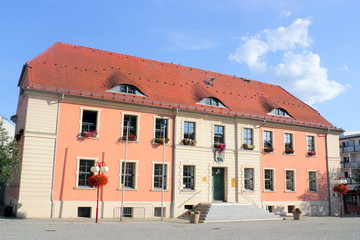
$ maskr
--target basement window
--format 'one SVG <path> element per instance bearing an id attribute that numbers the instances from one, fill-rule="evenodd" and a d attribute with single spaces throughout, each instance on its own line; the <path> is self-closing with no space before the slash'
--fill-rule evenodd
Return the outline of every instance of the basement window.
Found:
<path id="1" fill-rule="evenodd" d="M 91 207 L 78 207 L 78 217 L 82 217 L 89 218 L 91 217 Z"/>

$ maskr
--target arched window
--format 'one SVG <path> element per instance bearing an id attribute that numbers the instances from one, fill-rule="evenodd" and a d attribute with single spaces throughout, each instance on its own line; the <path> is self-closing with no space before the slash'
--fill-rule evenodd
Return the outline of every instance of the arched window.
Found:
<path id="1" fill-rule="evenodd" d="M 283 116 L 288 117 L 292 117 L 285 109 L 281 108 L 277 108 L 275 109 L 274 109 L 268 114 L 272 115 Z"/>
<path id="2" fill-rule="evenodd" d="M 112 92 L 113 92 L 129 94 L 141 96 L 145 96 L 139 89 L 132 85 L 126 84 L 120 84 L 122 85 L 118 85 L 107 91 Z"/>
<path id="3" fill-rule="evenodd" d="M 196 104 L 201 104 L 211 106 L 223 107 L 226 108 L 226 107 L 219 99 L 212 97 L 208 97 L 203 99 L 199 102 Z"/>

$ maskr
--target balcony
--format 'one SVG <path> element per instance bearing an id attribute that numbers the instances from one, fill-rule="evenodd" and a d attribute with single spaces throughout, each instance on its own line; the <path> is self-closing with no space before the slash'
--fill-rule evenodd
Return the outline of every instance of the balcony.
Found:
<path id="1" fill-rule="evenodd" d="M 360 162 L 341 162 L 341 167 L 344 168 L 360 168 Z"/>
<path id="2" fill-rule="evenodd" d="M 359 152 L 360 152 L 360 145 L 355 145 L 351 146 L 345 146 L 347 147 L 341 146 L 340 148 L 340 152 L 343 153 Z"/>

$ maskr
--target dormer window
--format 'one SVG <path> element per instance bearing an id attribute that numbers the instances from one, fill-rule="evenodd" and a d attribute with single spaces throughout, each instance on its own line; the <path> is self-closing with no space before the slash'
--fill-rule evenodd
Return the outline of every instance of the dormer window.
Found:
<path id="1" fill-rule="evenodd" d="M 221 107 L 226 108 L 226 107 L 219 99 L 212 97 L 208 97 L 203 99 L 199 102 L 196 104 L 201 104 L 211 106 Z"/>
<path id="2" fill-rule="evenodd" d="M 145 96 L 139 89 L 132 85 L 126 84 L 121 84 L 123 85 L 118 85 L 107 91 L 112 92 L 123 93 L 128 94 L 141 96 Z"/>
<path id="3" fill-rule="evenodd" d="M 285 109 L 279 108 L 275 108 L 277 109 L 273 109 L 270 113 L 267 114 L 274 115 L 288 117 L 292 117 Z"/>

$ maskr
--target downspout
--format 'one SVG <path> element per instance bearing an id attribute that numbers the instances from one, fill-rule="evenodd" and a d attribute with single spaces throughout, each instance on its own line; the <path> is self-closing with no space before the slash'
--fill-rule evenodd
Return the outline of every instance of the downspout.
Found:
<path id="1" fill-rule="evenodd" d="M 325 143 L 326 157 L 326 161 L 327 177 L 328 193 L 328 203 L 329 201 L 328 207 L 329 215 L 330 217 L 332 212 L 331 205 L 331 190 L 330 181 L 329 168 L 328 147 L 328 134 L 326 134 L 325 139 Z M 330 132 L 330 129 L 328 129 L 328 132 Z"/>
<path id="2" fill-rule="evenodd" d="M 53 162 L 52 181 L 51 190 L 51 194 L 50 198 L 51 202 L 51 207 L 50 218 L 53 218 L 54 216 L 54 201 L 53 197 L 54 193 L 55 172 L 56 162 L 57 144 L 58 130 L 59 121 L 60 113 L 60 101 L 61 103 L 64 99 L 65 95 L 63 94 L 62 93 L 61 98 L 58 102 L 57 111 L 57 115 L 55 133 L 55 142 L 54 147 Z"/>
<path id="3" fill-rule="evenodd" d="M 236 115 L 235 118 L 235 155 L 235 167 L 236 171 L 235 174 L 236 184 L 235 193 L 236 195 L 235 202 L 239 202 L 239 195 L 240 189 L 239 191 L 240 185 L 240 181 L 239 177 L 240 177 L 239 171 L 240 173 L 239 164 L 239 132 L 238 128 L 239 126 Z"/>
<path id="4" fill-rule="evenodd" d="M 176 161 L 176 149 L 175 151 L 176 145 L 175 140 L 177 139 L 176 132 L 176 124 L 178 112 L 178 111 L 177 107 L 176 109 L 173 109 L 175 114 L 174 113 L 173 124 L 173 128 L 172 141 L 171 141 L 173 145 L 172 168 L 172 172 L 171 177 L 172 175 L 172 182 L 171 180 L 172 185 L 171 198 L 171 211 L 170 218 L 174 218 L 175 216 L 175 175 L 176 165 L 175 167 Z"/>

